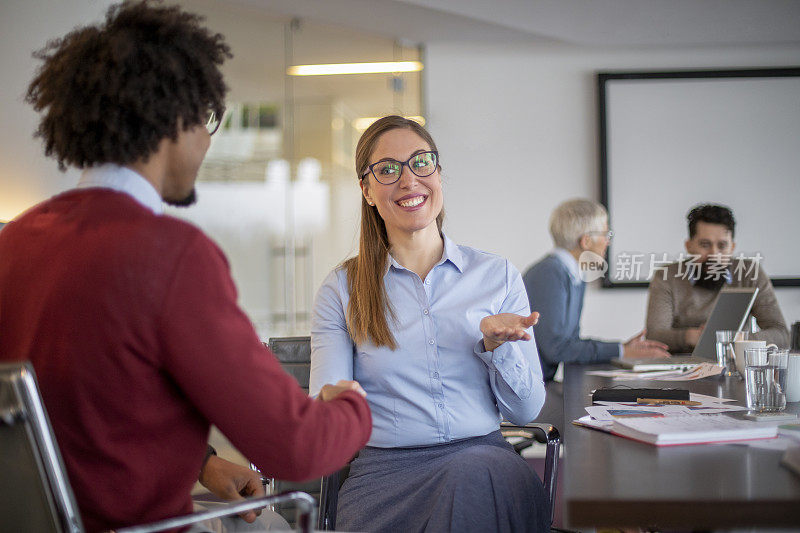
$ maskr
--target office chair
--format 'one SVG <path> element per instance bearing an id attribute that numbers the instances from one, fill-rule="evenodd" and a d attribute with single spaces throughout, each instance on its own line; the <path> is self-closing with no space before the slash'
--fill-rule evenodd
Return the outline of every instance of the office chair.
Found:
<path id="1" fill-rule="evenodd" d="M 303 390 L 308 394 L 309 388 L 310 366 L 310 337 L 290 337 L 270 338 L 268 343 L 264 343 L 276 356 L 284 370 L 293 376 Z M 320 497 L 320 479 L 315 479 L 303 482 L 297 482 L 270 478 L 266 480 L 266 494 L 275 494 L 287 491 L 301 491 L 307 493 L 313 497 L 318 504 Z M 274 511 L 280 514 L 294 528 L 293 519 L 294 515 L 291 504 L 279 504 L 272 507 Z M 251 463 L 250 468 L 258 469 Z"/>
<path id="2" fill-rule="evenodd" d="M 549 498 L 549 517 L 552 525 L 555 507 L 554 503 L 556 494 L 558 463 L 561 443 L 560 434 L 554 425 L 543 423 L 531 423 L 525 426 L 517 426 L 504 421 L 499 428 L 505 438 L 516 437 L 522 439 L 512 445 L 517 453 L 537 442 L 546 444 L 545 468 L 542 479 L 545 491 Z M 296 378 L 301 387 L 308 393 L 311 356 L 310 336 L 270 338 L 266 344 L 279 360 L 286 371 Z M 339 490 L 349 474 L 349 464 L 340 470 L 313 483 L 320 487 L 318 495 L 320 506 L 317 528 L 321 530 L 334 530 L 336 523 L 336 512 Z M 293 486 L 279 480 L 271 480 L 273 485 L 282 491 Z M 308 491 L 316 497 L 317 493 Z"/>
<path id="3" fill-rule="evenodd" d="M 0 363 L 0 531 L 31 531 L 53 533 L 82 533 L 84 529 L 74 495 L 70 486 L 62 458 L 40 395 L 32 366 L 29 362 Z M 297 521 L 304 532 L 310 533 L 316 520 L 316 501 L 308 495 L 298 491 L 277 495 L 251 499 L 211 510 L 163 520 L 149 524 L 118 529 L 116 533 L 147 533 L 185 526 L 206 520 L 291 501 L 296 501 L 298 513 Z"/>

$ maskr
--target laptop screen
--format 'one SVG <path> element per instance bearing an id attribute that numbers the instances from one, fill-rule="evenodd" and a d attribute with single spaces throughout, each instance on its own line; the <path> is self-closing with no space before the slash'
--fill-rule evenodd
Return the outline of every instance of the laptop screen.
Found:
<path id="1" fill-rule="evenodd" d="M 745 288 L 723 288 L 720 292 L 716 303 L 691 356 L 693 356 L 716 361 L 716 331 L 725 330 L 742 331 L 758 291 L 758 287 L 747 287 Z"/>

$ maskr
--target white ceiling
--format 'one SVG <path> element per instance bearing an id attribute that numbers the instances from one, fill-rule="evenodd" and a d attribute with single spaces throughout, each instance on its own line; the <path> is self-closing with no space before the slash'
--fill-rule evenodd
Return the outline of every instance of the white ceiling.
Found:
<path id="1" fill-rule="evenodd" d="M 800 0 L 334 0 L 179 0 L 187 7 L 206 15 L 212 28 L 226 35 L 235 57 L 225 65 L 233 100 L 283 102 L 287 88 L 295 101 L 312 106 L 320 100 L 344 103 L 354 116 L 372 116 L 409 109 L 415 115 L 420 91 L 418 75 L 405 75 L 407 89 L 396 94 L 389 89 L 389 76 L 366 75 L 295 78 L 288 87 L 283 75 L 286 65 L 333 62 L 383 61 L 395 59 L 417 59 L 414 45 L 441 42 L 525 43 L 545 46 L 637 48 L 648 46 L 654 49 L 700 46 L 800 45 Z M 296 16 L 302 23 L 292 35 L 290 47 L 285 40 L 287 22 Z"/>
<path id="2" fill-rule="evenodd" d="M 664 47 L 777 44 L 800 44 L 800 0 L 456 0 L 226 0 L 287 17 L 298 17 L 319 23 L 338 25 L 358 31 L 418 43 L 444 41 L 545 42 L 592 46 L 621 47 L 645 46 Z"/>

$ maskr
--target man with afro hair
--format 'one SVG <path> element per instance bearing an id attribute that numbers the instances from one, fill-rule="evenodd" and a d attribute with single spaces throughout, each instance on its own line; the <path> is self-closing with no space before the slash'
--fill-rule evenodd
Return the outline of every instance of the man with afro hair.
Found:
<path id="1" fill-rule="evenodd" d="M 199 17 L 175 7 L 140 1 L 111 6 L 102 24 L 78 28 L 35 54 L 43 62 L 28 90 L 27 100 L 42 116 L 36 134 L 62 170 L 68 166 L 84 169 L 77 187 L 29 209 L 0 231 L 0 361 L 31 360 L 87 531 L 98 531 L 158 520 L 192 511 L 190 490 L 198 478 L 220 495 L 229 497 L 260 492 L 257 474 L 205 454 L 210 424 L 214 424 L 266 475 L 289 480 L 305 480 L 335 471 L 366 443 L 371 431 L 371 413 L 355 381 L 326 386 L 317 399 L 310 399 L 263 346 L 237 301 L 225 256 L 198 228 L 164 214 L 162 201 L 183 206 L 194 202 L 194 184 L 214 130 L 224 112 L 225 85 L 219 67 L 231 53 L 222 36 L 204 28 Z"/>

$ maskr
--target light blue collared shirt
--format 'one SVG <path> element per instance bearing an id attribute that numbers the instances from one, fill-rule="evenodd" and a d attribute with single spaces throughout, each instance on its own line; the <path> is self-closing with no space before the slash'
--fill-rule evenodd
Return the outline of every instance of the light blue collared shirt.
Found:
<path id="1" fill-rule="evenodd" d="M 575 258 L 568 250 L 558 247 L 557 247 L 551 252 L 555 257 L 560 260 L 567 269 L 569 273 L 571 282 L 574 286 L 578 286 L 583 283 L 583 281 L 580 276 L 580 267 L 577 260 Z"/>
<path id="2" fill-rule="evenodd" d="M 76 188 L 90 188 L 95 187 L 111 189 L 128 194 L 145 207 L 159 215 L 164 213 L 164 209 L 162 199 L 152 184 L 139 174 L 129 168 L 111 163 L 107 163 L 84 169 Z"/>
<path id="3" fill-rule="evenodd" d="M 355 379 L 365 389 L 372 412 L 373 430 L 368 446 L 401 447 L 431 445 L 487 434 L 497 429 L 502 416 L 513 423 L 524 424 L 534 419 L 544 403 L 544 386 L 535 340 L 505 343 L 492 352 L 485 352 L 478 323 L 486 316 L 504 312 L 525 315 L 530 313 L 527 295 L 519 272 L 506 260 L 498 256 L 455 244 L 445 236 L 443 256 L 423 281 L 391 257 L 384 279 L 387 297 L 398 320 L 388 322 L 398 347 L 395 351 L 368 342 L 355 345 L 348 333 L 345 318 L 349 302 L 347 274 L 341 267 L 331 273 L 318 291 L 313 309 L 310 394 L 316 396 L 324 384 Z"/>

